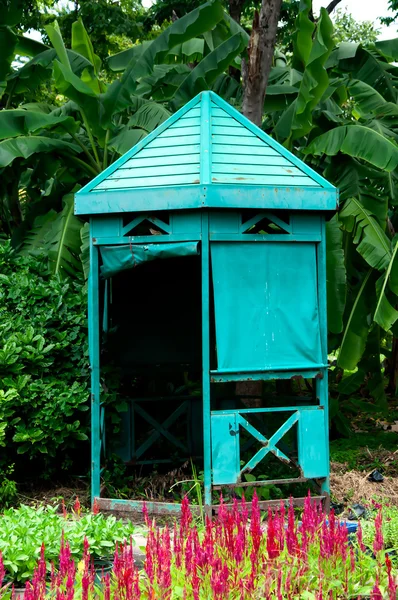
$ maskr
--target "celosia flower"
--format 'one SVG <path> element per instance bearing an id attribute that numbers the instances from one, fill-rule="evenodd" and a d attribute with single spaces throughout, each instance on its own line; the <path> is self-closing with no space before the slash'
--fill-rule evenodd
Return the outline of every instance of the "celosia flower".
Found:
<path id="1" fill-rule="evenodd" d="M 382 510 L 380 509 L 377 514 L 375 518 L 375 536 L 373 544 L 373 549 L 375 554 L 376 554 L 383 549 L 384 545 L 384 541 L 382 527 Z"/>
<path id="2" fill-rule="evenodd" d="M 81 507 L 80 502 L 78 496 L 76 496 L 76 498 L 73 509 L 75 513 L 79 516 L 80 516 L 81 511 Z"/>
<path id="3" fill-rule="evenodd" d="M 5 574 L 5 570 L 4 565 L 2 552 L 0 550 L 0 587 L 1 589 L 4 580 Z"/>
<path id="4" fill-rule="evenodd" d="M 100 514 L 99 513 L 100 511 L 97 499 L 96 497 L 94 500 L 93 506 L 93 510 L 92 511 L 94 515 Z"/>

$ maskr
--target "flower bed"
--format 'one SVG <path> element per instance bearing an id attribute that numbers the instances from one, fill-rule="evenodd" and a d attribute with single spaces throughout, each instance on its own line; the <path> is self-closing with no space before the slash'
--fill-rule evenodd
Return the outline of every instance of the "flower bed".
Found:
<path id="1" fill-rule="evenodd" d="M 367 552 L 362 539 L 362 531 L 359 525 L 356 538 L 350 542 L 346 526 L 338 522 L 332 513 L 327 515 L 307 498 L 299 527 L 292 505 L 286 510 L 283 504 L 274 514 L 269 510 L 266 523 L 262 523 L 257 497 L 249 504 L 236 502 L 230 512 L 222 504 L 216 518 L 206 521 L 205 526 L 195 524 L 188 505 L 188 501 L 184 499 L 181 521 L 170 530 L 167 526 L 161 530 L 146 514 L 148 530 L 146 559 L 142 572 L 135 567 L 131 541 L 115 548 L 113 571 L 104 575 L 100 585 L 96 584 L 95 572 L 87 540 L 85 541 L 82 561 L 76 565 L 68 542 L 62 542 L 58 569 L 52 567 L 50 583 L 46 576 L 47 569 L 44 545 L 32 582 L 26 583 L 25 600 L 43 600 L 50 597 L 59 600 L 95 600 L 172 600 L 176 599 L 197 600 L 256 600 L 292 600 L 297 598 L 319 600 L 346 599 L 350 598 L 380 600 L 397 598 L 397 582 L 389 556 L 384 553 L 382 534 L 382 515 L 380 510 L 375 523 L 376 534 L 373 545 L 374 556 Z M 12 592 L 9 588 L 3 588 L 1 598 L 9 598 Z M 0 578 L 4 578 L 4 567 L 0 566 Z"/>
<path id="2" fill-rule="evenodd" d="M 112 556 L 116 542 L 122 542 L 129 539 L 134 532 L 134 526 L 130 523 L 124 523 L 113 516 L 106 517 L 98 512 L 94 506 L 94 513 L 82 511 L 80 504 L 77 498 L 72 512 L 66 512 L 64 505 L 62 515 L 58 511 L 58 507 L 47 506 L 37 509 L 22 504 L 18 509 L 8 509 L 0 517 L 0 549 L 2 553 L 3 566 L 7 571 L 7 580 L 18 586 L 23 585 L 26 580 L 31 578 L 40 555 L 43 543 L 46 550 L 47 567 L 49 572 L 51 561 L 58 565 L 58 557 L 60 553 L 62 536 L 68 543 L 72 557 L 77 561 L 81 558 L 84 547 L 84 539 L 88 540 L 90 548 L 90 555 L 95 559 Z"/>

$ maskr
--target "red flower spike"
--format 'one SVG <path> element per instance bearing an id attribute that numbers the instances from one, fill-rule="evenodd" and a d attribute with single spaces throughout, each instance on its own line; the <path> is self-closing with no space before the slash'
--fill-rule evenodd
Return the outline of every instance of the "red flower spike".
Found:
<path id="1" fill-rule="evenodd" d="M 94 499 L 93 507 L 92 511 L 94 515 L 100 514 L 99 513 L 100 511 L 98 503 L 97 498 Z"/>
<path id="2" fill-rule="evenodd" d="M 381 508 L 375 518 L 375 538 L 373 544 L 373 549 L 375 554 L 377 555 L 377 553 L 381 551 L 384 547 L 384 541 L 382 529 L 382 511 Z"/>
<path id="3" fill-rule="evenodd" d="M 79 516 L 80 516 L 81 511 L 81 507 L 80 502 L 78 496 L 76 496 L 76 498 L 73 509 L 75 513 Z"/>

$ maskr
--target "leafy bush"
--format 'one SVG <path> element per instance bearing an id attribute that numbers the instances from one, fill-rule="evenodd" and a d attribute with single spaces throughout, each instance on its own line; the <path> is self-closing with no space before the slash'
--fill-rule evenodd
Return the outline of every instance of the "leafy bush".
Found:
<path id="1" fill-rule="evenodd" d="M 85 536 L 90 546 L 90 554 L 95 558 L 102 558 L 113 554 L 115 543 L 129 540 L 134 531 L 132 523 L 124 523 L 113 516 L 107 517 L 101 514 L 86 513 L 79 517 L 74 514 L 62 515 L 57 512 L 57 507 L 48 506 L 37 509 L 22 504 L 18 509 L 7 509 L 0 518 L 0 547 L 3 557 L 4 565 L 12 580 L 19 583 L 24 581 L 32 576 L 43 544 L 45 548 L 47 561 L 57 562 L 61 546 L 61 539 L 64 531 L 64 539 L 68 542 L 72 556 L 77 559 L 83 554 Z"/>
<path id="2" fill-rule="evenodd" d="M 40 259 L 17 255 L 7 242 L 0 246 L 0 445 L 7 447 L 0 462 L 0 467 L 15 462 L 18 468 L 18 455 L 27 453 L 31 460 L 42 459 L 38 462 L 45 468 L 44 475 L 48 475 L 59 463 L 65 468 L 70 464 L 69 450 L 75 446 L 77 441 L 87 440 L 87 421 L 79 415 L 88 409 L 88 386 L 86 300 L 83 283 L 63 280 L 48 273 Z"/>

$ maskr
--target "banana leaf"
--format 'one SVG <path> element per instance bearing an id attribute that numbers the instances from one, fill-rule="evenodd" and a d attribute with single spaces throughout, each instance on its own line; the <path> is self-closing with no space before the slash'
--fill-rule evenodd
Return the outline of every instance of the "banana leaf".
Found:
<path id="1" fill-rule="evenodd" d="M 201 91 L 208 89 L 216 79 L 231 63 L 234 58 L 241 53 L 246 46 L 246 40 L 239 32 L 232 37 L 224 42 L 213 51 L 208 54 L 192 71 L 184 80 L 176 92 L 171 104 L 172 107 L 175 111 Z"/>
<path id="2" fill-rule="evenodd" d="M 326 249 L 327 271 L 327 301 L 328 323 L 329 330 L 333 333 L 337 334 L 342 332 L 343 328 L 343 316 L 346 298 L 346 274 L 343 247 L 343 234 L 336 214 L 326 225 Z"/>
<path id="3" fill-rule="evenodd" d="M 163 59 L 174 46 L 194 38 L 213 27 L 223 18 L 224 12 L 220 0 L 216 0 L 211 2 L 207 2 L 176 21 L 159 35 L 144 51 L 137 60 L 133 58 L 119 80 L 115 80 L 103 95 L 104 115 L 104 127 L 110 123 L 113 115 L 128 107 L 131 101 L 131 96 L 135 91 L 139 80 L 147 75 L 152 71 L 155 64 Z"/>
<path id="4" fill-rule="evenodd" d="M 42 129 L 47 129 L 56 127 L 60 125 L 66 131 L 75 133 L 79 126 L 73 118 L 68 116 L 56 116 L 32 110 L 10 109 L 12 110 L 4 110 L 0 111 L 0 140 L 6 139 L 37 132 Z"/>
<path id="5" fill-rule="evenodd" d="M 17 158 L 28 158 L 33 154 L 42 152 L 46 153 L 49 152 L 60 155 L 65 154 L 77 154 L 82 151 L 79 146 L 59 139 L 42 136 L 21 136 L 13 139 L 8 139 L 0 142 L 0 167 L 5 167 L 11 164 Z"/>
<path id="6" fill-rule="evenodd" d="M 398 166 L 398 147 L 393 143 L 375 131 L 367 127 L 360 125 L 348 125 L 335 128 L 325 133 L 314 139 L 304 151 L 305 154 L 321 155 L 325 154 L 330 156 L 334 156 L 340 152 L 349 156 L 361 159 L 381 169 L 388 171 L 392 171 Z"/>
<path id="7" fill-rule="evenodd" d="M 346 319 L 344 332 L 339 352 L 337 363 L 339 367 L 348 370 L 354 370 L 361 359 L 365 349 L 370 327 L 370 317 L 372 310 L 372 295 L 374 295 L 374 284 L 373 269 L 369 269 L 365 275 L 360 285 Z"/>

